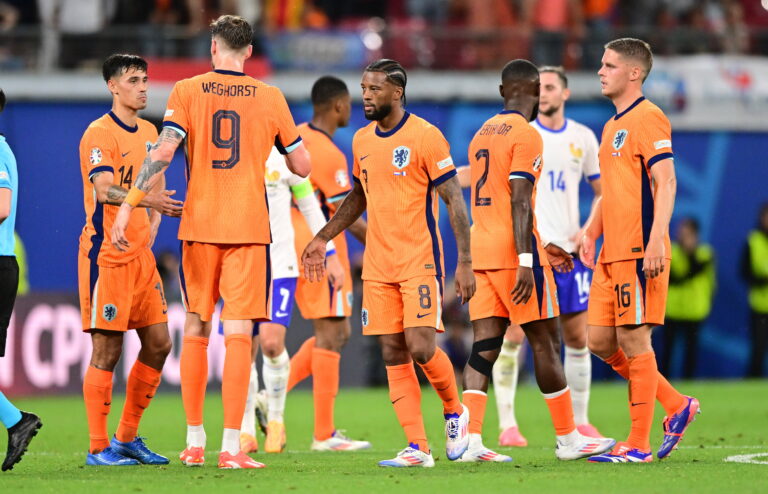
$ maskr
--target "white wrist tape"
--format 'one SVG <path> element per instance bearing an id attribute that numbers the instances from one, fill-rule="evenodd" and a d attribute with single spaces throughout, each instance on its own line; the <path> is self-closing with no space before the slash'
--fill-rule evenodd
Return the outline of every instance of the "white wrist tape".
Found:
<path id="1" fill-rule="evenodd" d="M 533 266 L 533 258 L 532 253 L 523 253 L 518 255 L 518 259 L 520 267 L 525 267 L 532 268 Z"/>

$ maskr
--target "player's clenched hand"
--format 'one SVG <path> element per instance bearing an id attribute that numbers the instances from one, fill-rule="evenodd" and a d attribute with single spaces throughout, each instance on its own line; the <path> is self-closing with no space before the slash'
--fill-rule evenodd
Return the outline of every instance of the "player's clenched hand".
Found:
<path id="1" fill-rule="evenodd" d="M 463 303 L 467 303 L 472 297 L 476 290 L 476 282 L 472 268 L 471 262 L 458 262 L 455 274 L 455 286 L 457 295 Z"/>
<path id="2" fill-rule="evenodd" d="M 591 238 L 587 235 L 581 235 L 579 242 L 579 256 L 583 264 L 588 268 L 594 270 L 595 266 L 596 243 L 595 239 Z"/>
<path id="3" fill-rule="evenodd" d="M 652 238 L 649 241 L 645 251 L 643 262 L 643 270 L 646 278 L 654 278 L 660 275 L 664 270 L 664 239 L 659 239 L 657 240 Z"/>
<path id="4" fill-rule="evenodd" d="M 132 210 L 129 204 L 123 203 L 120 207 L 113 223 L 111 233 L 112 244 L 118 251 L 125 252 L 130 246 L 128 241 L 125 236 L 125 232 L 129 221 Z"/>
<path id="5" fill-rule="evenodd" d="M 325 260 L 326 246 L 327 242 L 319 239 L 316 236 L 306 247 L 302 254 L 302 263 L 304 267 L 304 275 L 310 282 L 319 281 L 323 278 L 325 271 Z"/>
<path id="6" fill-rule="evenodd" d="M 172 196 L 177 192 L 174 190 L 162 190 L 155 192 L 151 192 L 145 196 L 144 201 L 148 203 L 151 208 L 166 216 L 175 217 L 180 217 L 183 209 L 183 202 L 172 198 Z"/>
<path id="7" fill-rule="evenodd" d="M 570 272 L 574 267 L 573 259 L 571 255 L 563 249 L 556 245 L 551 243 L 549 243 L 544 247 L 550 264 L 557 272 L 562 273 Z"/>
<path id="8" fill-rule="evenodd" d="M 532 293 L 534 281 L 532 268 L 519 266 L 517 270 L 516 282 L 514 288 L 510 293 L 512 301 L 515 305 L 524 304 L 530 299 Z"/>
<path id="9" fill-rule="evenodd" d="M 343 285 L 345 272 L 343 266 L 342 266 L 337 254 L 332 254 L 326 258 L 326 267 L 328 278 L 332 285 L 335 291 L 339 291 Z"/>

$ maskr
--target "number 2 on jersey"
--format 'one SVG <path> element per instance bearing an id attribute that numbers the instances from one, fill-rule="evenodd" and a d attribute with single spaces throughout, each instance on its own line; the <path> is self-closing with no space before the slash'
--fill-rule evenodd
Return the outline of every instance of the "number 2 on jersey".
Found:
<path id="1" fill-rule="evenodd" d="M 481 176 L 475 186 L 475 206 L 490 206 L 492 201 L 490 197 L 481 197 L 480 192 L 481 189 L 486 183 L 489 170 L 489 149 L 479 149 L 474 157 L 479 160 L 484 158 L 484 170 Z"/>
<path id="2" fill-rule="evenodd" d="M 237 112 L 229 110 L 218 110 L 213 114 L 212 121 L 212 142 L 217 148 L 230 150 L 230 156 L 225 160 L 214 159 L 211 166 L 215 169 L 231 169 L 240 161 L 240 117 Z M 229 121 L 230 125 L 229 137 L 225 139 L 222 135 L 222 121 Z"/>

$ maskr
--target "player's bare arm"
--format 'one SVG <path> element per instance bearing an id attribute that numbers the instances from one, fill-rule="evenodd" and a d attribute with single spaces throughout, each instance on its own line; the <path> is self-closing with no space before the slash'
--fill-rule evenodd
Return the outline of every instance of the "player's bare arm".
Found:
<path id="1" fill-rule="evenodd" d="M 302 141 L 292 152 L 291 152 L 286 155 L 286 162 L 287 166 L 291 172 L 303 178 L 309 176 L 311 169 L 311 163 L 309 153 Z"/>
<path id="2" fill-rule="evenodd" d="M 456 168 L 458 181 L 461 188 L 466 188 L 470 187 L 471 183 L 471 168 L 468 164 L 464 166 L 458 167 Z"/>
<path id="3" fill-rule="evenodd" d="M 654 219 L 644 257 L 643 268 L 646 278 L 654 278 L 664 271 L 665 239 L 669 229 L 669 225 L 674 207 L 676 192 L 676 177 L 672 159 L 666 159 L 654 164 L 651 169 L 651 174 L 655 185 L 654 204 Z"/>
<path id="4" fill-rule="evenodd" d="M 12 193 L 11 189 L 7 188 L 0 188 L 0 225 L 10 214 L 12 198 Z"/>
<path id="5" fill-rule="evenodd" d="M 476 282 L 473 273 L 470 246 L 470 230 L 468 216 L 459 181 L 455 176 L 436 186 L 440 196 L 445 203 L 448 211 L 450 223 L 456 239 L 458 254 L 458 261 L 455 276 L 456 292 L 464 304 L 474 295 L 476 288 Z"/>
<path id="6" fill-rule="evenodd" d="M 367 226 L 367 222 L 361 217 L 360 217 L 346 229 L 362 244 L 365 245 L 366 241 Z"/>
<path id="7" fill-rule="evenodd" d="M 511 193 L 511 204 L 513 223 L 513 233 L 516 250 L 519 256 L 525 254 L 532 256 L 532 247 L 533 209 L 531 203 L 533 184 L 526 179 L 511 179 L 510 183 Z M 525 304 L 531 296 L 534 282 L 532 268 L 530 267 L 518 266 L 516 282 L 511 293 L 513 304 Z"/>
<path id="8" fill-rule="evenodd" d="M 325 260 L 326 244 L 351 225 L 360 217 L 367 207 L 367 201 L 362 186 L 359 182 L 355 182 L 355 186 L 342 203 L 336 213 L 330 220 L 317 234 L 307 246 L 302 254 L 302 263 L 304 267 L 304 275 L 310 281 L 319 281 L 323 278 L 325 270 Z"/>
<path id="9" fill-rule="evenodd" d="M 140 207 L 149 208 L 160 215 L 164 215 L 174 217 L 180 217 L 182 212 L 183 202 L 176 200 L 171 197 L 176 191 L 166 191 L 163 178 L 162 186 L 154 188 L 153 192 L 144 197 L 138 205 Z M 112 172 L 100 172 L 93 175 L 92 180 L 96 193 L 98 203 L 120 206 L 123 202 L 129 191 L 123 187 L 112 184 L 113 176 Z"/>
<path id="10" fill-rule="evenodd" d="M 602 196 L 596 197 L 589 217 L 582 229 L 582 233 L 578 242 L 579 248 L 579 256 L 584 265 L 590 269 L 594 269 L 595 265 L 596 247 L 596 241 L 602 234 Z"/>

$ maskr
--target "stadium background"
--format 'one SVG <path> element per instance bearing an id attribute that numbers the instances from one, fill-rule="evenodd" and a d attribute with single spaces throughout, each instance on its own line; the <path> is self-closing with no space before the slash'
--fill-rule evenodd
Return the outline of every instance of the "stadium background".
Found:
<path id="1" fill-rule="evenodd" d="M 91 344 L 81 333 L 76 301 L 76 251 L 83 218 L 78 142 L 87 124 L 109 110 L 110 99 L 98 70 L 105 55 L 117 51 L 133 51 L 150 59 L 150 105 L 143 116 L 158 123 L 174 81 L 209 69 L 207 36 L 203 28 L 207 18 L 225 10 L 259 18 L 256 54 L 245 71 L 283 88 L 297 123 L 310 119 L 309 88 L 317 77 L 330 72 L 345 78 L 355 101 L 350 127 L 339 130 L 334 139 L 350 160 L 351 135 L 366 123 L 359 104 L 360 69 L 370 60 L 384 56 L 401 60 L 409 70 L 408 109 L 439 126 L 450 143 L 456 164 L 466 164 L 466 147 L 478 126 L 502 105 L 497 90 L 500 66 L 511 57 L 527 57 L 538 63 L 563 63 L 569 71 L 573 93 L 565 115 L 591 127 L 599 138 L 603 124 L 614 112 L 611 103 L 600 96 L 595 67 L 602 41 L 626 34 L 649 38 L 658 57 L 645 91 L 672 119 L 678 181 L 675 219 L 690 215 L 701 221 L 703 241 L 712 244 L 718 256 L 715 306 L 703 329 L 696 376 L 730 378 L 743 376 L 749 347 L 747 294 L 738 266 L 746 236 L 755 225 L 759 205 L 768 199 L 768 62 L 762 55 L 767 45 L 768 1 L 584 1 L 584 23 L 569 22 L 545 35 L 535 18 L 527 25 L 520 14 L 522 1 L 481 1 L 417 0 L 344 2 L 270 1 L 262 3 L 242 1 L 43 1 L 35 2 L 0 2 L 18 8 L 18 22 L 0 32 L 0 82 L 9 100 L 0 125 L 18 159 L 20 178 L 17 230 L 26 248 L 31 292 L 19 299 L 11 330 L 9 355 L 0 361 L 0 386 L 14 394 L 78 391 Z M 353 334 L 342 358 L 342 385 L 364 385 L 376 381 L 376 376 L 364 371 L 378 350 L 359 334 L 359 309 L 353 316 Z M 177 253 L 176 220 L 165 218 L 153 251 Z M 441 218 L 447 272 L 452 272 L 457 254 L 444 209 Z M 183 157 L 178 154 L 168 173 L 168 187 L 184 197 Z M 289 333 L 289 352 L 310 334 L 310 327 L 296 315 Z M 183 308 L 177 303 L 168 311 L 176 343 L 180 341 Z M 178 346 L 164 372 L 165 384 L 178 384 Z M 512 15 L 489 16 L 477 11 L 501 6 Z M 125 365 L 130 365 L 137 349 L 134 341 L 127 345 Z M 596 378 L 611 376 L 605 365 L 594 365 Z M 152 14 L 162 9 L 160 19 L 137 14 L 139 4 Z M 351 240 L 353 256 L 359 260 L 361 246 Z M 55 3 L 60 10 L 57 17 L 47 11 Z M 214 343 L 211 350 L 220 364 L 220 351 Z"/>

